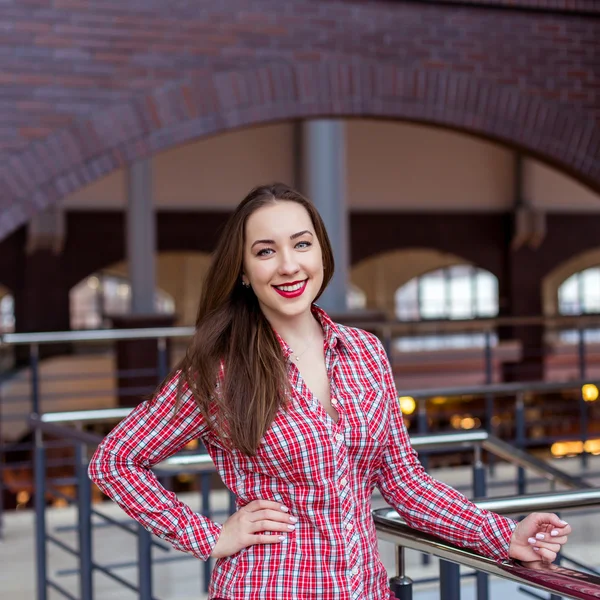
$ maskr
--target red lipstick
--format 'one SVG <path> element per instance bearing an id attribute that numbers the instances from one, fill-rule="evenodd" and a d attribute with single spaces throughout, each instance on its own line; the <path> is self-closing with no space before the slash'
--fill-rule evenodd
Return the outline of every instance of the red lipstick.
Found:
<path id="1" fill-rule="evenodd" d="M 298 297 L 302 295 L 306 288 L 308 280 L 304 280 L 301 286 L 297 290 L 291 291 L 286 291 L 282 290 L 275 286 L 273 287 L 277 293 L 281 295 L 282 297 L 290 299 Z M 300 283 L 302 283 L 299 281 L 290 283 L 284 284 L 286 287 Z"/>

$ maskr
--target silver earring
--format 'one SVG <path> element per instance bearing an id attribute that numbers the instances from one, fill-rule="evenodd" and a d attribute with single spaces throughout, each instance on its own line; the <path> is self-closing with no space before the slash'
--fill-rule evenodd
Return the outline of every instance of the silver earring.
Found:
<path id="1" fill-rule="evenodd" d="M 246 282 L 242 280 L 242 285 L 246 288 L 250 288 L 250 286 L 249 282 Z"/>

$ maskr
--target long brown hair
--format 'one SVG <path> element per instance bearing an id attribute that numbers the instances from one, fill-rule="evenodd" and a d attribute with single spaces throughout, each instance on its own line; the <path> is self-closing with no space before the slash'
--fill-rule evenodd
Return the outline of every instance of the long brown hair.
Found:
<path id="1" fill-rule="evenodd" d="M 195 334 L 180 365 L 179 398 L 182 392 L 183 384 L 187 383 L 204 418 L 221 439 L 230 446 L 250 456 L 255 455 L 262 438 L 272 423 L 279 408 L 287 406 L 286 397 L 289 386 L 286 366 L 278 339 L 259 306 L 258 300 L 251 288 L 245 288 L 242 284 L 245 226 L 250 215 L 264 206 L 279 201 L 291 201 L 302 205 L 309 214 L 322 250 L 324 270 L 324 280 L 317 297 L 321 295 L 333 275 L 334 261 L 331 246 L 323 221 L 313 204 L 299 193 L 281 182 L 254 188 L 239 204 L 227 222 L 218 242 L 203 287 L 198 309 Z"/>

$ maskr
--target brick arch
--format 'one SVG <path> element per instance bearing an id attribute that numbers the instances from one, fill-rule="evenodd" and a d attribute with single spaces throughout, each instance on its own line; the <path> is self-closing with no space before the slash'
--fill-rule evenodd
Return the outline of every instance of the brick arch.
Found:
<path id="1" fill-rule="evenodd" d="M 146 96 L 97 112 L 32 144 L 0 166 L 0 191 L 4 201 L 0 209 L 0 237 L 4 237 L 38 211 L 127 163 L 192 140 L 234 129 L 283 120 L 328 116 L 394 119 L 431 124 L 460 130 L 517 147 L 569 173 L 596 191 L 600 191 L 600 130 L 592 117 L 510 86 L 504 86 L 473 74 L 424 68 L 405 68 L 371 60 L 330 58 L 324 63 L 279 61 L 233 71 L 205 73 L 200 77 L 167 85 Z"/>

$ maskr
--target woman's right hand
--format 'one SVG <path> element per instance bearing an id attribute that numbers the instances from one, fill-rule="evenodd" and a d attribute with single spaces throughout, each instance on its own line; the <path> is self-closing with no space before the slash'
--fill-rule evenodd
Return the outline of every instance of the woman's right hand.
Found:
<path id="1" fill-rule="evenodd" d="M 287 508 L 276 502 L 264 500 L 255 500 L 242 507 L 227 519 L 223 526 L 216 544 L 210 556 L 214 558 L 221 558 L 233 555 L 242 549 L 255 544 L 273 544 L 280 543 L 285 537 L 281 535 L 261 534 L 256 533 L 267 531 L 288 533 L 294 530 L 297 519 L 289 514 Z"/>

